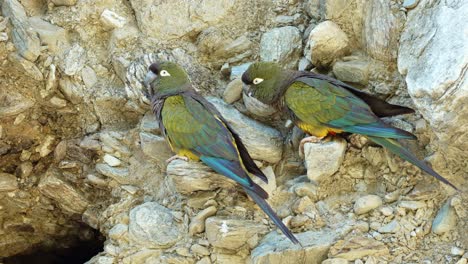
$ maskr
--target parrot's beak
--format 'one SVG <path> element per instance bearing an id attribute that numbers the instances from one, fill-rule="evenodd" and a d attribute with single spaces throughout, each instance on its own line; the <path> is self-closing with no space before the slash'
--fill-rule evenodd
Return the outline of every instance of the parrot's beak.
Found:
<path id="1" fill-rule="evenodd" d="M 252 96 L 252 92 L 250 90 L 250 85 L 243 83 L 243 92 L 250 97 Z"/>
<path id="2" fill-rule="evenodd" d="M 151 88 L 150 87 L 150 85 L 157 77 L 157 75 L 151 71 L 148 71 L 144 80 L 144 84 L 147 89 Z"/>

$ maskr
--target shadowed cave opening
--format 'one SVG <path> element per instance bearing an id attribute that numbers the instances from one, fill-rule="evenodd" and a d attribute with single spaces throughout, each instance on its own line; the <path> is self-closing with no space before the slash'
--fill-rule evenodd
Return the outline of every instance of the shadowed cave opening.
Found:
<path id="1" fill-rule="evenodd" d="M 58 238 L 51 238 L 55 242 L 47 241 L 45 242 L 33 247 L 25 252 L 20 253 L 16 255 L 4 258 L 0 258 L 0 263 L 5 264 L 76 264 L 82 264 L 89 260 L 94 256 L 103 251 L 105 237 L 97 230 L 89 228 L 90 232 L 85 237 L 74 234 Z"/>

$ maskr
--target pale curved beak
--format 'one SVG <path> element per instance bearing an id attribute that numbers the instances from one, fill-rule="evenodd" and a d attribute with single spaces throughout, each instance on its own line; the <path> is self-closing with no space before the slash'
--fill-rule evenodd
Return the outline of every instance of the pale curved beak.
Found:
<path id="1" fill-rule="evenodd" d="M 151 88 L 150 87 L 150 85 L 157 77 L 157 75 L 151 71 L 148 71 L 144 80 L 144 84 L 147 89 Z"/>
<path id="2" fill-rule="evenodd" d="M 252 96 L 252 94 L 250 90 L 250 85 L 243 83 L 243 92 L 250 97 Z"/>

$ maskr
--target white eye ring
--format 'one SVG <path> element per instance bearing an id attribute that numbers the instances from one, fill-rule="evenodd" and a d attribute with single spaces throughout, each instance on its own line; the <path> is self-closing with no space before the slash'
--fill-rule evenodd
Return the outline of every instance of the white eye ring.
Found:
<path id="1" fill-rule="evenodd" d="M 160 72 L 160 76 L 164 77 L 169 76 L 171 76 L 169 72 L 165 70 L 161 70 Z"/>
<path id="2" fill-rule="evenodd" d="M 260 78 L 256 78 L 253 80 L 253 84 L 257 85 L 258 84 L 264 81 L 264 79 Z"/>

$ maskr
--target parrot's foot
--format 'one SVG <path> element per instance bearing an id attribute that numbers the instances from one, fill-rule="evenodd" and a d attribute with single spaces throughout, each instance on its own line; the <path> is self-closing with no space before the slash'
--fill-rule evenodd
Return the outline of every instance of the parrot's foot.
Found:
<path id="1" fill-rule="evenodd" d="M 177 155 L 175 155 L 166 160 L 166 163 L 169 163 L 174 160 L 178 159 L 183 160 L 187 162 L 189 161 L 189 158 L 188 157 Z"/>
<path id="2" fill-rule="evenodd" d="M 301 158 L 304 158 L 305 154 L 304 153 L 304 145 L 307 143 L 317 143 L 321 142 L 324 137 L 320 137 L 310 136 L 305 138 L 304 138 L 300 141 L 299 150 L 299 154 Z"/>

